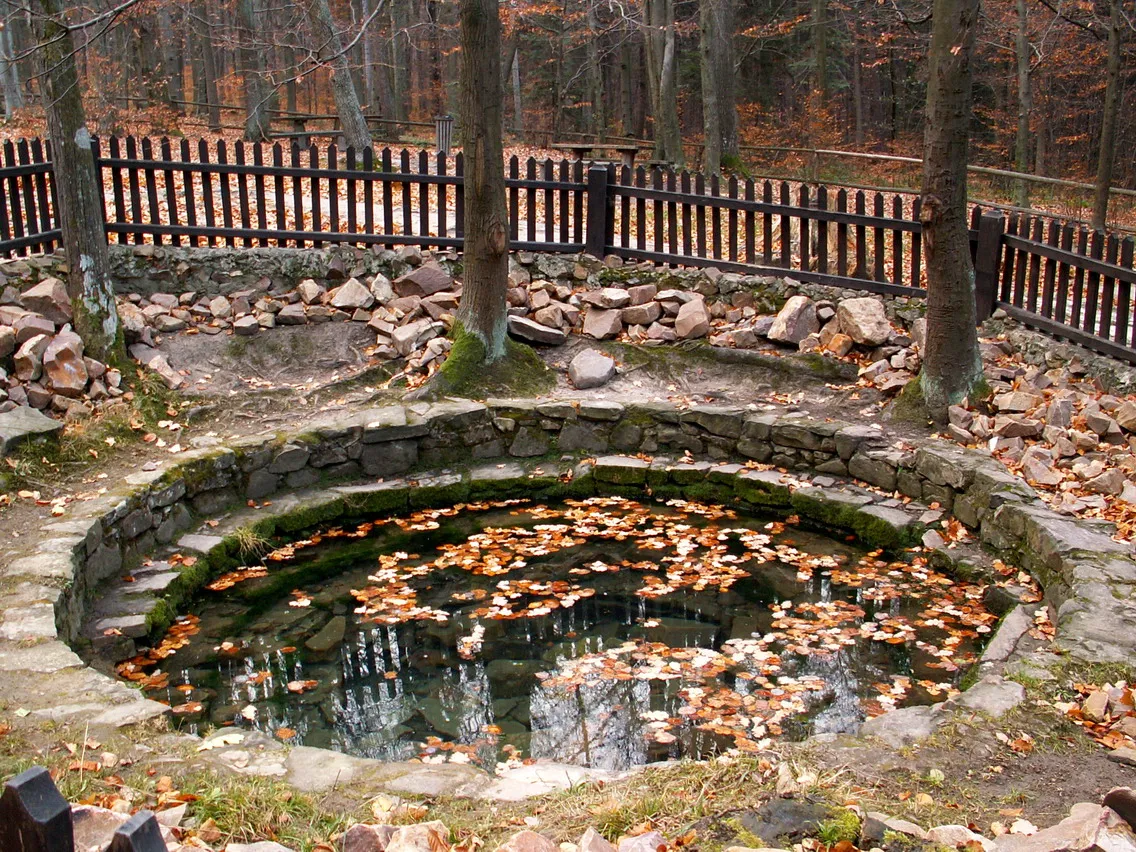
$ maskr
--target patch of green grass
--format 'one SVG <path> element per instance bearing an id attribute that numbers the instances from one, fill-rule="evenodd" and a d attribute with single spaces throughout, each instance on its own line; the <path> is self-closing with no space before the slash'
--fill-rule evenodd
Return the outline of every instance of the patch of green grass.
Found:
<path id="1" fill-rule="evenodd" d="M 363 819 L 364 814 L 345 812 L 327 806 L 319 799 L 296 791 L 288 785 L 273 779 L 202 771 L 177 780 L 179 790 L 198 796 L 192 804 L 192 814 L 200 824 L 212 819 L 227 842 L 250 842 L 269 839 L 298 850 L 309 850 L 321 843 L 329 843 L 334 836 L 343 832 L 352 824 Z"/>
<path id="2" fill-rule="evenodd" d="M 832 846 L 843 841 L 854 843 L 859 839 L 861 827 L 859 818 L 850 810 L 842 810 L 830 818 L 819 823 L 817 827 L 817 838 L 827 846 Z"/>
<path id="3" fill-rule="evenodd" d="M 269 548 L 270 543 L 267 538 L 250 526 L 242 526 L 233 531 L 232 536 L 236 543 L 240 557 L 246 559 L 262 556 Z"/>

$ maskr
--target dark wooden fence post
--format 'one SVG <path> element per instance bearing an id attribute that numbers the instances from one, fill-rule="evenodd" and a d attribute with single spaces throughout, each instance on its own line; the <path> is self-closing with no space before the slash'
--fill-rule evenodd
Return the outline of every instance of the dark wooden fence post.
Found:
<path id="1" fill-rule="evenodd" d="M 166 852 L 166 846 L 161 834 L 161 830 L 154 813 L 148 810 L 142 810 L 135 814 L 126 822 L 117 829 L 106 852 Z"/>
<path id="2" fill-rule="evenodd" d="M 594 164 L 588 168 L 587 197 L 587 227 L 585 245 L 585 252 L 599 258 L 604 257 L 613 205 L 609 190 L 610 173 L 606 166 Z"/>
<path id="3" fill-rule="evenodd" d="M 32 767 L 8 781 L 0 800 L 0 849 L 28 852 L 74 852 L 73 826 L 70 806 L 56 788 L 47 770 L 42 767 Z"/>
<path id="4" fill-rule="evenodd" d="M 997 299 L 998 271 L 1002 246 L 1002 239 L 1005 229 L 1005 218 L 1000 212 L 987 211 L 981 214 L 978 225 L 978 235 L 975 259 L 975 283 L 976 319 L 979 324 L 989 318 L 994 312 Z"/>

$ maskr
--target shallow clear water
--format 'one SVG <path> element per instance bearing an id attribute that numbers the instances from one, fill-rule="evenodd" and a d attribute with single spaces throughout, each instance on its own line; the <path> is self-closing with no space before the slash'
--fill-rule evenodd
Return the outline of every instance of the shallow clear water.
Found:
<path id="1" fill-rule="evenodd" d="M 481 763 L 542 758 L 612 769 L 676 757 L 704 757 L 730 749 L 760 751 L 775 737 L 854 729 L 864 717 L 891 707 L 940 699 L 953 690 L 995 618 L 980 606 L 981 588 L 936 575 L 915 554 L 896 564 L 794 526 L 695 503 L 650 504 L 613 497 L 556 504 L 478 504 L 320 531 L 212 583 L 154 651 L 118 667 L 194 727 L 232 724 L 257 727 L 288 741 L 377 758 Z"/>

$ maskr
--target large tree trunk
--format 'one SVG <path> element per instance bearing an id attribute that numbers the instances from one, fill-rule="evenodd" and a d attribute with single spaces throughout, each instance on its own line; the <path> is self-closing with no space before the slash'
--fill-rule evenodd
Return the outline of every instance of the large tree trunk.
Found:
<path id="1" fill-rule="evenodd" d="M 1122 19 L 1120 5 L 1121 0 L 1111 0 L 1108 37 L 1108 53 L 1106 69 L 1106 85 L 1102 115 L 1102 128 L 1098 153 L 1092 221 L 1092 228 L 1103 230 L 1107 221 L 1110 187 L 1112 180 L 1115 155 L 1116 133 L 1120 109 L 1121 75 L 1121 33 Z"/>
<path id="2" fill-rule="evenodd" d="M 700 40 L 705 146 L 704 169 L 711 174 L 719 174 L 723 158 L 728 165 L 737 166 L 738 146 L 733 43 L 734 19 L 733 0 L 703 0 L 700 12 Z"/>
<path id="3" fill-rule="evenodd" d="M 246 106 L 245 139 L 251 142 L 265 142 L 270 140 L 270 112 L 275 102 L 275 94 L 266 81 L 264 56 L 258 12 L 254 7 L 254 0 L 238 0 L 237 7 L 242 30 L 239 54 L 244 79 Z"/>
<path id="4" fill-rule="evenodd" d="M 655 158 L 666 160 L 681 169 L 685 164 L 677 106 L 677 51 L 673 0 L 646 0 L 648 75 L 655 129 Z"/>
<path id="5" fill-rule="evenodd" d="M 178 36 L 179 32 L 174 26 L 169 6 L 158 6 L 157 12 L 158 28 L 165 86 L 166 101 L 172 104 L 179 113 L 183 110 L 183 105 L 179 102 L 184 100 L 182 48 Z"/>
<path id="6" fill-rule="evenodd" d="M 61 0 L 34 0 L 43 71 L 41 82 L 52 152 L 55 186 L 58 193 L 57 215 L 69 267 L 67 288 L 72 307 L 74 328 L 83 341 L 86 354 L 105 363 L 122 364 L 125 360 L 123 337 L 110 276 L 102 203 L 102 185 L 94 159 L 91 137 L 87 129 L 75 59 L 73 39 L 66 24 Z"/>
<path id="7" fill-rule="evenodd" d="M 197 27 L 197 38 L 202 57 L 203 76 L 208 106 L 208 122 L 211 132 L 220 133 L 222 129 L 221 124 L 220 98 L 217 84 L 218 78 L 217 57 L 211 34 L 212 27 L 209 18 L 209 8 L 207 3 L 202 0 L 196 4 L 198 22 Z"/>
<path id="8" fill-rule="evenodd" d="M 464 279 L 461 303 L 457 317 L 465 333 L 474 336 L 483 344 L 487 364 L 504 356 L 506 333 L 506 292 L 508 284 L 508 227 L 503 166 L 501 66 L 501 29 L 497 0 L 461 0 L 461 65 L 460 72 L 461 130 L 464 160 L 464 240 L 463 257 Z"/>
<path id="9" fill-rule="evenodd" d="M 311 0 L 308 10 L 316 38 L 316 44 L 321 58 L 331 69 L 331 85 L 342 130 L 347 145 L 360 151 L 371 146 L 371 138 L 354 85 L 347 57 L 330 12 L 328 0 Z"/>
<path id="10" fill-rule="evenodd" d="M 20 82 L 13 37 L 10 26 L 5 26 L 0 32 L 0 85 L 3 91 L 5 116 L 11 116 L 15 111 L 24 107 L 24 98 Z"/>
<path id="11" fill-rule="evenodd" d="M 588 116 L 590 132 L 596 137 L 598 141 L 602 141 L 606 131 L 607 119 L 605 104 L 605 92 L 603 67 L 600 56 L 600 39 L 594 3 L 588 2 L 586 6 L 588 80 L 591 105 Z"/>
<path id="12" fill-rule="evenodd" d="M 1017 35 L 1016 40 L 1018 112 L 1015 145 L 1015 168 L 1018 172 L 1025 173 L 1029 171 L 1030 133 L 1030 120 L 1032 109 L 1031 63 L 1031 50 L 1028 32 L 1028 8 L 1025 0 L 1017 0 Z M 1030 184 L 1023 179 L 1017 181 L 1015 189 L 1015 204 L 1024 208 L 1029 206 Z"/>
<path id="13" fill-rule="evenodd" d="M 981 0 L 935 0 L 926 105 L 921 216 L 927 268 L 927 336 L 920 384 L 928 410 L 936 420 L 945 421 L 948 407 L 969 396 L 980 383 L 983 376 L 977 338 L 974 277 L 966 216 L 967 190 L 967 152 L 971 117 L 972 58 Z"/>

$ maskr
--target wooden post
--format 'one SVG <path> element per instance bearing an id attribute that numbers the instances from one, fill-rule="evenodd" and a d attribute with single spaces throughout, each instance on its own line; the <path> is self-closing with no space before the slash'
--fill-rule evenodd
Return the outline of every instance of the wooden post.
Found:
<path id="1" fill-rule="evenodd" d="M 160 827 L 153 812 L 145 809 L 135 814 L 126 822 L 117 829 L 106 852 L 166 852 L 166 845 L 162 837 Z"/>
<path id="2" fill-rule="evenodd" d="M 1005 218 L 1000 212 L 986 211 L 981 215 L 978 226 L 978 237 L 974 268 L 975 278 L 976 321 L 980 324 L 993 314 L 997 300 L 998 270 L 1001 255 L 1002 239 L 1005 229 Z"/>
<path id="3" fill-rule="evenodd" d="M 9 780 L 0 799 L 0 849 L 27 852 L 74 852 L 73 826 L 70 806 L 56 788 L 47 770 L 37 765 Z"/>
<path id="4" fill-rule="evenodd" d="M 587 197 L 587 228 L 585 244 L 585 252 L 602 259 L 605 253 L 611 217 L 612 201 L 609 191 L 609 171 L 606 166 L 593 164 L 588 170 Z"/>

